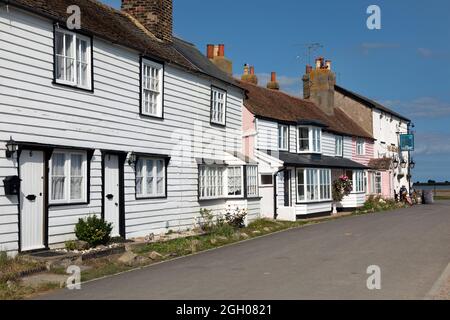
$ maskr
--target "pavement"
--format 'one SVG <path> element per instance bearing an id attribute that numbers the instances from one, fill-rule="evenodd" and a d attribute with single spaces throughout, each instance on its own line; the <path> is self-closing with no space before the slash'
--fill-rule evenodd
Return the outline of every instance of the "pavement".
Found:
<path id="1" fill-rule="evenodd" d="M 80 290 L 71 291 L 67 289 L 55 291 L 38 299 L 158 299 L 202 300 L 229 299 L 233 300 L 252 299 L 287 300 L 310 299 L 428 299 L 433 298 L 450 299 L 444 292 L 450 275 L 448 266 L 450 261 L 450 201 L 441 201 L 431 205 L 426 205 L 389 212 L 349 217 L 282 232 L 206 252 L 83 284 Z M 368 290 L 367 281 L 372 274 L 366 273 L 370 266 L 379 267 L 381 290 Z"/>

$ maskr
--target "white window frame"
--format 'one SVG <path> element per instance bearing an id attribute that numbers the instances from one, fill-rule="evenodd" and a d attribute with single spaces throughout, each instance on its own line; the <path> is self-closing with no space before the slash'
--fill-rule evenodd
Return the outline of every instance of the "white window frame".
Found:
<path id="1" fill-rule="evenodd" d="M 358 138 L 356 141 L 356 155 L 361 156 L 365 155 L 366 154 L 365 145 L 365 140 L 361 138 Z"/>
<path id="2" fill-rule="evenodd" d="M 254 165 L 250 165 L 246 166 L 246 177 L 247 187 L 246 194 L 248 198 L 252 198 L 257 197 L 259 196 L 258 185 L 258 166 Z"/>
<path id="3" fill-rule="evenodd" d="M 92 90 L 92 43 L 91 38 L 66 30 L 59 28 L 55 28 L 54 36 L 55 50 L 54 56 L 55 70 L 54 80 L 56 83 L 80 88 L 88 90 Z M 81 61 L 77 61 L 77 39 L 86 42 L 86 59 L 85 64 L 87 65 L 86 72 L 86 85 L 84 86 L 78 82 L 77 72 L 81 72 L 81 68 L 78 68 L 78 63 L 82 63 Z M 66 65 L 67 59 L 73 59 L 74 66 L 73 69 L 73 80 L 61 79 L 57 78 L 58 58 L 63 59 L 64 69 L 64 78 L 66 71 Z M 72 57 L 65 56 L 65 49 L 66 35 L 71 36 L 73 43 L 73 48 Z M 56 38 L 58 33 L 63 34 L 63 55 L 59 55 L 56 48 L 57 42 Z M 81 73 L 80 75 L 79 75 L 81 80 Z"/>
<path id="4" fill-rule="evenodd" d="M 353 189 L 352 193 L 365 193 L 365 188 L 366 190 L 365 183 L 365 171 L 361 170 L 354 170 L 352 174 L 353 175 L 352 179 L 353 185 Z"/>
<path id="5" fill-rule="evenodd" d="M 141 85 L 140 83 L 141 91 L 141 114 L 152 117 L 163 118 L 163 98 L 164 76 L 164 67 L 162 64 L 149 60 L 142 58 L 141 65 Z M 157 77 L 152 77 L 152 75 L 147 75 L 147 70 L 149 69 L 151 74 L 155 69 L 158 73 Z M 153 101 L 148 100 L 147 98 L 151 97 L 151 93 L 152 94 L 156 95 L 156 99 Z M 152 113 L 152 103 L 155 103 L 154 109 L 155 109 Z"/>
<path id="6" fill-rule="evenodd" d="M 298 126 L 297 129 L 297 152 L 300 153 L 315 153 L 319 154 L 322 153 L 322 129 L 317 127 L 309 126 Z M 308 137 L 309 149 L 307 150 L 300 150 L 300 129 L 305 129 L 307 128 L 308 130 Z"/>
<path id="7" fill-rule="evenodd" d="M 199 165 L 199 181 L 198 185 L 199 191 L 199 199 L 202 200 L 215 199 L 222 198 L 226 197 L 227 191 L 225 187 L 227 184 L 225 182 L 227 178 L 227 166 L 209 165 Z"/>
<path id="8" fill-rule="evenodd" d="M 213 86 L 211 88 L 211 111 L 210 119 L 211 123 L 220 125 L 224 126 L 226 125 L 227 107 L 227 91 Z M 223 99 L 219 101 L 218 96 L 223 94 Z"/>
<path id="9" fill-rule="evenodd" d="M 167 163 L 165 158 L 151 157 L 139 156 L 136 163 L 135 176 L 135 187 L 136 199 L 141 199 L 164 198 L 167 196 Z M 148 177 L 147 164 L 148 161 L 153 161 L 152 173 L 153 181 L 153 185 L 152 187 L 153 191 L 151 194 L 147 189 L 147 181 Z M 158 192 L 157 188 L 160 177 L 158 177 L 158 169 L 157 165 L 158 161 L 162 162 L 163 174 L 162 178 L 163 188 L 162 192 Z M 142 179 L 141 186 L 141 193 L 138 193 L 137 186 L 137 181 L 138 177 Z M 139 162 L 142 162 L 142 171 L 138 173 Z"/>
<path id="10" fill-rule="evenodd" d="M 338 157 L 343 157 L 344 145 L 344 140 L 343 136 L 335 136 L 335 156 Z"/>
<path id="11" fill-rule="evenodd" d="M 308 203 L 321 202 L 332 201 L 331 178 L 331 169 L 305 168 L 296 168 L 296 181 L 297 203 Z M 309 189 L 313 189 L 317 197 L 311 198 L 311 193 L 308 192 Z M 299 181 L 299 171 L 303 171 L 303 181 Z M 299 191 L 303 189 L 304 199 L 301 201 Z M 313 181 L 311 182 L 311 177 Z"/>
<path id="12" fill-rule="evenodd" d="M 87 186 L 89 182 L 88 179 L 88 174 L 87 170 L 88 166 L 87 161 L 87 151 L 65 150 L 54 150 L 51 157 L 49 161 L 49 181 L 48 185 L 49 199 L 49 205 L 83 203 L 87 202 Z M 65 158 L 64 167 L 64 198 L 56 200 L 52 199 L 52 189 L 53 167 L 53 156 L 56 154 L 64 154 Z M 82 176 L 83 180 L 80 199 L 71 199 L 71 159 L 72 155 L 82 155 Z"/>
<path id="13" fill-rule="evenodd" d="M 288 151 L 289 147 L 289 127 L 288 125 L 278 124 L 278 149 L 281 151 Z"/>
<path id="14" fill-rule="evenodd" d="M 244 175 L 243 166 L 228 166 L 226 172 L 226 183 L 227 187 L 226 190 L 227 190 L 226 194 L 228 198 L 239 198 L 244 197 Z M 235 184 L 237 185 L 230 186 L 229 181 L 230 173 L 232 170 L 237 172 L 238 170 L 240 173 L 239 185 Z M 241 193 L 239 194 L 230 194 L 230 191 L 231 187 L 238 187 L 236 186 L 240 186 Z"/>
<path id="15" fill-rule="evenodd" d="M 382 194 L 382 176 L 381 172 L 375 172 L 374 175 L 374 188 L 375 186 L 374 192 L 377 194 Z"/>

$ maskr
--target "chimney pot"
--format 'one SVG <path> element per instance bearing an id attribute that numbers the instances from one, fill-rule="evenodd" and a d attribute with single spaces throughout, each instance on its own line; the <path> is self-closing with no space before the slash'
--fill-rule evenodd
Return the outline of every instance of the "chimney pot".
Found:
<path id="1" fill-rule="evenodd" d="M 326 60 L 326 66 L 328 70 L 331 70 L 331 60 Z"/>
<path id="2" fill-rule="evenodd" d="M 306 74 L 310 74 L 312 70 L 313 69 L 311 65 L 306 65 Z"/>
<path id="3" fill-rule="evenodd" d="M 272 82 L 276 82 L 276 72 L 271 72 L 271 80 Z"/>
<path id="4" fill-rule="evenodd" d="M 255 71 L 254 66 L 251 66 L 250 69 L 250 74 L 253 75 L 255 74 Z"/>
<path id="5" fill-rule="evenodd" d="M 244 66 L 244 75 L 249 75 L 249 66 L 250 65 L 246 64 Z"/>
<path id="6" fill-rule="evenodd" d="M 213 59 L 214 57 L 214 45 L 212 44 L 208 44 L 207 47 L 207 58 L 209 59 Z"/>
<path id="7" fill-rule="evenodd" d="M 225 45 L 223 44 L 219 44 L 219 48 L 218 55 L 220 57 L 224 57 L 225 55 Z"/>

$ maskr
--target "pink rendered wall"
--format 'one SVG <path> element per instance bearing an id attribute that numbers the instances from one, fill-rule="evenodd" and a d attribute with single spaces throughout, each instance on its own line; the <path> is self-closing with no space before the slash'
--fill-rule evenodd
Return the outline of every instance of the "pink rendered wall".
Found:
<path id="1" fill-rule="evenodd" d="M 255 118 L 253 114 L 246 108 L 244 106 L 243 111 L 243 132 L 244 136 L 249 133 L 256 132 Z M 255 135 L 250 135 L 252 136 L 243 137 L 243 146 L 244 150 L 243 151 L 244 155 L 245 155 L 251 158 L 254 158 L 255 143 Z"/>
<path id="2" fill-rule="evenodd" d="M 374 158 L 374 142 L 373 140 L 365 139 L 365 154 L 363 155 L 357 155 L 356 150 L 356 146 L 357 138 L 353 136 L 352 143 L 352 160 L 355 161 L 364 165 L 368 165 L 369 161 L 373 158 Z"/>
<path id="3" fill-rule="evenodd" d="M 392 198 L 394 197 L 391 183 L 392 179 L 392 176 L 390 171 L 383 171 L 382 173 L 381 171 L 382 187 L 382 196 L 385 198 Z"/>

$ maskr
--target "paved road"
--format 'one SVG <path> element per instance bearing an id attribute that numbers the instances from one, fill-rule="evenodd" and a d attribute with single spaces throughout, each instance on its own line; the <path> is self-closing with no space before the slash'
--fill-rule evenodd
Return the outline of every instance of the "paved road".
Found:
<path id="1" fill-rule="evenodd" d="M 280 233 L 231 246 L 112 277 L 84 284 L 80 291 L 61 290 L 40 298 L 53 299 L 247 299 L 423 299 L 450 262 L 450 202 L 441 202 L 433 205 L 386 213 L 347 218 Z M 369 265 L 381 266 L 382 289 L 378 291 L 369 291 L 366 286 L 367 275 L 366 270 Z"/>

